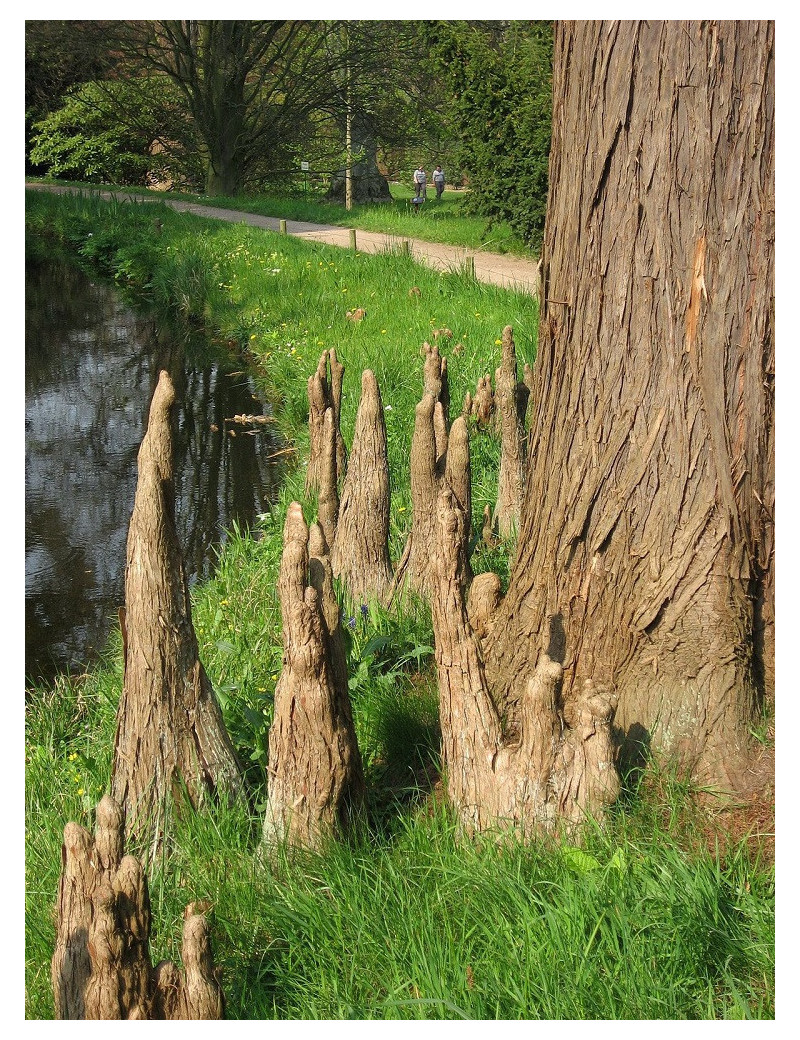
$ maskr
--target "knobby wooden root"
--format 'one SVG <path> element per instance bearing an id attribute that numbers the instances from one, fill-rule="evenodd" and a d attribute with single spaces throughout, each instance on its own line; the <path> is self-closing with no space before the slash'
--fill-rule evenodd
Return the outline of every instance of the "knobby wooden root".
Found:
<path id="1" fill-rule="evenodd" d="M 148 427 L 138 455 L 138 481 L 128 536 L 125 587 L 126 607 L 120 616 L 123 637 L 124 681 L 118 712 L 110 791 L 125 813 L 129 835 L 146 847 L 144 863 L 156 856 L 164 838 L 167 818 L 175 805 L 181 805 L 185 796 L 195 808 L 210 794 L 231 798 L 241 793 L 242 783 L 239 766 L 213 689 L 201 662 L 191 616 L 189 591 L 175 525 L 171 411 L 176 396 L 169 375 L 162 370 L 151 404 Z"/>
<path id="2" fill-rule="evenodd" d="M 299 502 L 289 506 L 284 529 L 284 547 L 279 582 L 283 629 L 283 668 L 275 690 L 275 714 L 269 735 L 268 802 L 263 831 L 263 845 L 268 849 L 284 841 L 291 845 L 319 850 L 327 839 L 348 824 L 350 816 L 363 801 L 364 784 L 361 758 L 353 725 L 347 685 L 347 672 L 327 546 L 321 526 L 308 531 Z"/>
<path id="3" fill-rule="evenodd" d="M 562 830 L 575 835 L 588 814 L 598 819 L 619 794 L 611 729 L 614 701 L 610 691 L 588 685 L 576 699 L 563 707 L 564 729 L 559 714 L 559 691 L 563 667 L 542 651 L 526 682 L 519 729 L 510 740 L 504 733 L 501 719 L 485 676 L 481 640 L 489 637 L 499 601 L 499 583 L 486 577 L 477 585 L 468 614 L 465 602 L 464 560 L 467 545 L 465 515 L 453 492 L 445 486 L 438 497 L 436 542 L 433 550 L 431 599 L 439 685 L 443 756 L 449 796 L 467 833 L 514 825 L 526 839 L 536 833 Z"/>
<path id="4" fill-rule="evenodd" d="M 498 483 L 498 496 L 495 511 L 495 518 L 500 535 L 504 538 L 510 537 L 518 529 L 525 478 L 526 455 L 525 434 L 525 419 L 530 391 L 524 382 L 518 381 L 517 372 L 516 350 L 511 326 L 505 326 L 502 335 L 502 361 L 495 374 L 495 402 L 499 424 L 501 443 L 501 453 Z"/>
<path id="5" fill-rule="evenodd" d="M 320 453 L 317 463 L 318 486 L 317 505 L 317 517 L 328 545 L 333 545 L 338 523 L 340 507 L 337 478 L 336 447 L 337 435 L 335 415 L 332 407 L 328 407 L 325 411 L 319 449 Z"/>
<path id="6" fill-rule="evenodd" d="M 189 908 L 184 926 L 182 952 L 183 972 L 171 962 L 162 962 L 153 970 L 149 950 L 151 915 L 147 878 L 139 860 L 124 853 L 124 814 L 119 804 L 107 794 L 97 806 L 95 836 L 73 821 L 65 825 L 62 849 L 62 869 L 56 913 L 56 939 L 51 971 L 56 1018 L 74 1020 L 222 1019 L 223 994 L 215 973 L 206 918 Z"/>
<path id="7" fill-rule="evenodd" d="M 423 372 L 423 382 L 424 392 L 429 394 L 442 405 L 443 416 L 445 429 L 449 429 L 449 409 L 450 405 L 449 382 L 447 358 L 441 354 L 437 345 L 431 345 L 425 341 L 421 349 L 421 353 L 424 359 Z"/>
<path id="8" fill-rule="evenodd" d="M 495 414 L 495 403 L 490 376 L 486 374 L 478 380 L 474 397 L 470 399 L 470 410 L 480 428 L 490 428 Z"/>
<path id="9" fill-rule="evenodd" d="M 351 598 L 356 602 L 385 599 L 392 582 L 392 569 L 388 546 L 390 519 L 390 490 L 387 442 L 384 413 L 378 383 L 372 371 L 366 369 L 362 375 L 362 389 L 348 465 L 338 515 L 335 538 L 325 538 L 332 547 L 331 560 L 334 575 L 342 580 Z"/>
<path id="10" fill-rule="evenodd" d="M 323 461 L 326 454 L 324 428 L 326 410 L 332 408 L 336 442 L 336 463 L 337 481 L 342 479 L 346 469 L 347 459 L 344 441 L 340 431 L 340 413 L 344 366 L 338 361 L 335 349 L 321 353 L 316 371 L 308 380 L 307 388 L 309 408 L 309 457 L 305 485 L 305 495 L 310 496 L 318 491 L 321 478 L 320 467 L 325 465 Z"/>
<path id="11" fill-rule="evenodd" d="M 471 475 L 467 419 L 462 413 L 448 430 L 449 392 L 447 388 L 447 363 L 436 348 L 425 343 L 422 348 L 425 358 L 423 375 L 424 385 L 423 395 L 415 410 L 415 424 L 411 447 L 410 478 L 412 505 L 412 527 L 402 557 L 398 563 L 388 597 L 389 603 L 399 590 L 405 588 L 424 595 L 428 592 L 431 555 L 435 534 L 436 501 L 442 487 L 450 488 L 463 508 L 467 517 L 471 516 Z M 463 562 L 465 583 L 471 579 L 470 563 L 465 555 Z"/>

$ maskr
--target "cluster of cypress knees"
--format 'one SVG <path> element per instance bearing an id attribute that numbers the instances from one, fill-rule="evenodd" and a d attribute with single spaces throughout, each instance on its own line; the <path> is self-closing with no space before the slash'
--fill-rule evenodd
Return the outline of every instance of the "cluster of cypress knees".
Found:
<path id="1" fill-rule="evenodd" d="M 268 797 L 259 857 L 284 844 L 315 849 L 344 828 L 365 803 L 364 777 L 348 691 L 347 661 L 334 579 L 353 603 L 377 601 L 390 608 L 410 593 L 427 598 L 431 607 L 440 698 L 440 722 L 448 798 L 465 834 L 510 827 L 521 836 L 577 829 L 588 813 L 598 818 L 619 793 L 611 732 L 614 698 L 589 687 L 566 707 L 558 702 L 562 666 L 542 650 L 528 680 L 515 729 L 509 733 L 487 680 L 483 657 L 502 599 L 500 581 L 494 573 L 473 574 L 470 563 L 471 521 L 470 428 L 492 429 L 501 439 L 497 505 L 484 507 L 481 537 L 489 544 L 512 536 L 519 520 L 525 478 L 526 414 L 531 384 L 530 366 L 519 380 L 512 327 L 505 327 L 494 391 L 488 374 L 465 399 L 460 415 L 451 424 L 447 360 L 436 345 L 423 344 L 423 393 L 416 407 L 411 455 L 412 527 L 396 567 L 389 558 L 390 484 L 384 409 L 374 372 L 362 372 L 360 401 L 349 453 L 339 427 L 344 368 L 333 350 L 323 352 L 308 385 L 310 447 L 304 497 L 316 510 L 316 521 L 307 525 L 300 502 L 288 507 L 278 587 L 282 620 L 283 659 L 269 736 Z M 74 822 L 65 826 L 52 979 L 57 1018 L 66 1019 L 222 1018 L 225 1002 L 213 961 L 204 907 L 190 904 L 185 914 L 181 970 L 169 961 L 152 966 L 149 953 L 150 913 L 146 868 L 164 851 L 170 815 L 213 798 L 236 798 L 243 793 L 242 773 L 215 695 L 199 656 L 174 514 L 171 415 L 176 393 L 168 373 L 162 370 L 152 399 L 148 427 L 138 455 L 138 482 L 127 542 L 125 607 L 120 613 L 124 663 L 110 790 L 97 807 L 95 836 Z M 143 850 L 138 858 L 122 853 L 127 839 Z"/>

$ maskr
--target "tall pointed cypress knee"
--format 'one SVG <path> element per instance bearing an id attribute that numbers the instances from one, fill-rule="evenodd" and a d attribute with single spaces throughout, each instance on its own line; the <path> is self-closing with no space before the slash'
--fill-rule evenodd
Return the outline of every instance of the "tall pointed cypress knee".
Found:
<path id="1" fill-rule="evenodd" d="M 317 471 L 318 479 L 317 510 L 318 520 L 324 532 L 326 543 L 331 546 L 334 542 L 339 518 L 340 506 L 337 477 L 336 448 L 336 429 L 334 411 L 332 407 L 328 407 L 325 412 L 323 425 L 321 433 L 320 452 Z"/>
<path id="2" fill-rule="evenodd" d="M 151 860 L 162 844 L 166 819 L 185 794 L 195 808 L 211 795 L 231 798 L 242 791 L 241 771 L 213 689 L 200 660 L 197 641 L 192 622 L 189 591 L 175 525 L 171 415 L 176 395 L 168 373 L 162 370 L 151 404 L 148 427 L 138 455 L 138 481 L 128 535 L 124 612 L 120 612 L 123 631 L 124 681 L 118 711 L 110 792 L 126 813 L 128 834 L 146 849 L 143 862 Z"/>
<path id="3" fill-rule="evenodd" d="M 343 658 L 333 644 L 338 636 L 338 612 L 333 615 L 327 583 L 327 549 L 321 527 L 315 530 L 313 544 L 316 563 L 311 567 L 308 530 L 299 503 L 293 502 L 287 511 L 279 586 L 283 626 L 283 668 L 275 690 L 275 713 L 269 736 L 268 799 L 262 838 L 267 847 L 286 840 L 287 844 L 316 849 L 345 825 L 364 792 L 361 759 L 352 722 Z"/>
<path id="4" fill-rule="evenodd" d="M 309 457 L 304 491 L 307 496 L 318 492 L 321 478 L 320 467 L 324 467 L 325 447 L 324 423 L 326 410 L 332 408 L 336 442 L 336 465 L 337 481 L 342 479 L 346 469 L 347 456 L 343 438 L 340 431 L 340 415 L 344 368 L 337 358 L 335 349 L 322 351 L 316 371 L 308 380 L 307 388 L 309 411 Z"/>
<path id="5" fill-rule="evenodd" d="M 495 399 L 499 422 L 501 441 L 501 456 L 495 517 L 501 537 L 510 537 L 518 528 L 525 478 L 526 444 L 525 418 L 529 394 L 528 386 L 517 378 L 516 350 L 511 326 L 505 326 L 502 336 L 502 362 L 495 374 Z"/>
<path id="6" fill-rule="evenodd" d="M 372 370 L 365 370 L 362 375 L 362 391 L 355 425 L 347 472 L 342 493 L 335 539 L 332 543 L 331 559 L 334 576 L 341 579 L 353 600 L 364 602 L 371 599 L 383 600 L 391 584 L 392 572 L 388 546 L 390 519 L 390 491 L 387 440 L 384 414 L 379 387 Z"/>

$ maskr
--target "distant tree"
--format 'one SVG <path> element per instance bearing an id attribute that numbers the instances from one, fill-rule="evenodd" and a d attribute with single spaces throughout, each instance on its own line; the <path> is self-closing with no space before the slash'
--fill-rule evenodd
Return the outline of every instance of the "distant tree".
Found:
<path id="1" fill-rule="evenodd" d="M 170 84 L 151 79 L 131 84 L 123 80 L 84 84 L 69 89 L 60 108 L 50 113 L 32 126 L 30 161 L 51 176 L 85 181 L 137 185 L 146 183 L 158 168 L 159 158 L 152 153 L 164 131 L 165 94 L 169 91 Z M 117 117 L 120 110 L 129 110 L 133 118 L 123 122 Z"/>
<path id="2" fill-rule="evenodd" d="M 25 24 L 25 95 L 26 151 L 32 126 L 62 106 L 64 96 L 70 88 L 103 77 L 115 66 L 114 22 L 97 21 L 28 20 Z"/>
<path id="3" fill-rule="evenodd" d="M 341 57 L 341 68 L 332 76 L 330 93 L 322 108 L 334 126 L 339 158 L 345 152 L 348 139 L 352 158 L 352 189 L 354 202 L 390 199 L 388 184 L 378 165 L 378 156 L 389 151 L 405 152 L 412 147 L 430 149 L 431 139 L 441 134 L 442 125 L 439 113 L 443 106 L 428 59 L 425 40 L 417 22 L 343 22 L 327 38 L 326 46 Z M 343 163 L 334 171 L 328 194 L 330 198 L 345 200 L 345 168 Z"/>
<path id="4" fill-rule="evenodd" d="M 435 21 L 421 26 L 436 70 L 451 99 L 448 106 L 450 130 L 459 141 L 456 160 L 467 176 L 471 190 L 467 204 L 468 208 L 492 221 L 505 221 L 533 249 L 541 245 L 547 200 L 547 177 L 551 119 L 552 45 L 553 31 L 551 22 L 493 22 Z"/>
<path id="5" fill-rule="evenodd" d="M 200 156 L 205 170 L 205 189 L 208 194 L 234 195 L 265 176 L 287 172 L 294 147 L 310 133 L 310 118 L 331 89 L 331 59 L 323 44 L 330 29 L 326 23 L 293 21 L 187 21 L 126 22 L 121 43 L 130 75 L 164 75 L 179 92 L 188 117 L 181 137 L 166 144 L 174 155 L 194 152 Z"/>

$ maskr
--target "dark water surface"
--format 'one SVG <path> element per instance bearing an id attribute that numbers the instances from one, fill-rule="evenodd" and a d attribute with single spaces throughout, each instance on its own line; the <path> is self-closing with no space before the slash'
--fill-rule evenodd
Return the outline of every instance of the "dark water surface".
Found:
<path id="1" fill-rule="evenodd" d="M 58 262 L 28 262 L 26 267 L 25 474 L 25 669 L 27 680 L 50 680 L 57 672 L 81 670 L 102 651 L 123 600 L 126 540 L 136 485 L 138 449 L 145 431 L 150 402 L 161 367 L 169 370 L 176 388 L 175 476 L 177 527 L 189 579 L 209 576 L 216 549 L 234 523 L 248 527 L 273 499 L 280 475 L 273 432 L 267 424 L 234 422 L 233 417 L 267 413 L 241 363 L 193 349 L 160 332 L 153 319 L 136 315 L 110 286 L 92 282 L 81 270 Z"/>

